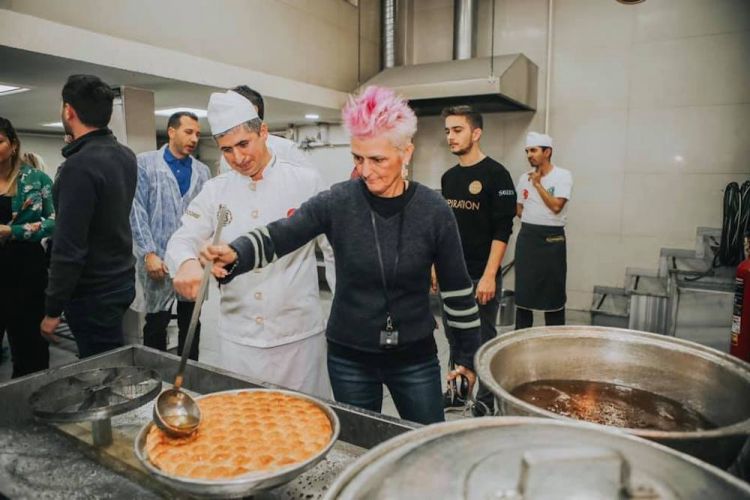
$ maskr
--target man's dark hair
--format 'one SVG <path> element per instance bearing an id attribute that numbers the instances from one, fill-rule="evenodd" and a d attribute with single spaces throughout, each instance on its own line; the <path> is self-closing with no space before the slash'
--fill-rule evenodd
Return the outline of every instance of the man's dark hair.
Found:
<path id="1" fill-rule="evenodd" d="M 188 111 L 179 111 L 172 114 L 169 118 L 167 124 L 168 128 L 180 129 L 181 121 L 181 117 L 187 117 L 196 121 L 199 120 L 196 114 Z"/>
<path id="2" fill-rule="evenodd" d="M 76 112 L 80 121 L 90 127 L 103 128 L 107 126 L 112 114 L 114 93 L 109 86 L 96 76 L 92 75 L 70 75 L 62 90 L 62 97 L 63 103 L 69 104 Z"/>
<path id="3" fill-rule="evenodd" d="M 458 105 L 449 107 L 443 109 L 441 115 L 443 119 L 447 118 L 449 116 L 465 116 L 472 129 L 478 128 L 483 130 L 483 119 L 481 114 L 473 109 L 471 106 L 465 105 Z"/>
<path id="4" fill-rule="evenodd" d="M 257 109 L 258 114 L 260 119 L 263 120 L 264 118 L 264 103 L 262 95 L 258 92 L 254 90 L 246 85 L 240 85 L 231 89 L 229 89 L 241 95 L 250 101 Z"/>

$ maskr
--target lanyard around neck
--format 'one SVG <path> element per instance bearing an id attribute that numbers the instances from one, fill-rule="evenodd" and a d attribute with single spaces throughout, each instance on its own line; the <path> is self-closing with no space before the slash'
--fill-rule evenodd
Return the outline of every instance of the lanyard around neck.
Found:
<path id="1" fill-rule="evenodd" d="M 377 252 L 384 295 L 386 303 L 387 324 L 392 325 L 391 306 L 388 290 L 389 290 L 386 278 L 381 246 L 378 232 L 374 210 L 370 209 L 370 217 L 373 229 L 375 240 L 375 244 Z M 403 234 L 404 213 L 403 209 L 399 214 L 399 221 L 398 236 L 396 248 L 396 253 L 394 265 L 392 285 L 392 290 L 395 290 L 397 278 L 398 267 Z"/>

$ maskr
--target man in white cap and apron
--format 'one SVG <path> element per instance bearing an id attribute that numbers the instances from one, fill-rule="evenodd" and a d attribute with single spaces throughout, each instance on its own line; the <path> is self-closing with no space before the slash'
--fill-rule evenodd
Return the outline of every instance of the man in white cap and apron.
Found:
<path id="1" fill-rule="evenodd" d="M 191 203 L 182 219 L 182 225 L 168 242 L 166 260 L 177 294 L 193 300 L 197 295 L 203 270 L 198 259 L 201 247 L 215 232 L 220 205 L 227 208 L 221 240 L 231 241 L 254 228 L 291 215 L 304 201 L 324 189 L 323 181 L 314 169 L 296 167 L 275 156 L 266 144 L 268 131 L 255 110 L 244 97 L 232 91 L 211 94 L 208 109 L 208 120 L 215 140 L 232 170 L 207 182 L 201 192 Z M 326 369 L 325 319 L 320 305 L 314 244 L 310 243 L 279 260 L 276 265 L 245 274 L 221 288 L 219 325 L 221 367 L 250 377 L 321 397 L 330 397 L 330 385 Z M 327 263 L 327 278 L 333 290 L 332 251 L 326 241 L 319 241 Z"/>
<path id="2" fill-rule="evenodd" d="M 566 221 L 566 205 L 571 196 L 573 182 L 571 173 L 551 163 L 553 148 L 552 137 L 531 131 L 527 136 L 525 150 L 532 169 L 521 175 L 517 184 L 517 214 L 523 223 L 517 238 L 515 254 L 516 300 L 516 330 L 533 326 L 533 311 L 544 312 L 546 325 L 561 325 L 565 323 L 566 283 L 567 264 L 566 259 L 566 238 L 564 228 Z"/>

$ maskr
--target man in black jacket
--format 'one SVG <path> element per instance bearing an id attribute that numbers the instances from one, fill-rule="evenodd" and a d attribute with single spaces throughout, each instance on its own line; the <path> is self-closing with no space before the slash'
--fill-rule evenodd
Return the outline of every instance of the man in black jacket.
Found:
<path id="1" fill-rule="evenodd" d="M 495 324 L 498 311 L 498 303 L 495 298 L 499 288 L 501 265 L 513 227 L 516 194 L 510 174 L 501 164 L 484 154 L 480 148 L 483 125 L 482 115 L 468 106 L 456 106 L 444 109 L 442 116 L 445 121 L 445 134 L 451 152 L 458 157 L 459 163 L 444 173 L 441 179 L 442 194 L 452 209 L 458 224 L 465 262 L 474 286 L 481 324 L 481 342 L 485 343 L 497 335 Z M 476 398 L 486 406 L 475 406 L 472 411 L 476 417 L 493 411 L 494 398 L 486 386 L 480 384 Z M 454 348 L 450 325 L 444 320 L 453 360 Z M 446 397 L 444 406 L 454 406 L 453 401 Z"/>
<path id="2" fill-rule="evenodd" d="M 62 119 L 66 132 L 74 139 L 61 150 L 66 159 L 59 169 L 53 188 L 53 198 L 56 211 L 56 229 L 54 234 L 48 287 L 46 292 L 45 317 L 41 325 L 42 335 L 53 342 L 57 340 L 54 334 L 63 311 L 75 337 L 80 357 L 86 357 L 124 345 L 122 317 L 135 296 L 134 260 L 129 216 L 137 182 L 137 161 L 132 151 L 119 143 L 107 127 L 112 113 L 114 92 L 95 75 L 72 75 L 62 89 Z"/>

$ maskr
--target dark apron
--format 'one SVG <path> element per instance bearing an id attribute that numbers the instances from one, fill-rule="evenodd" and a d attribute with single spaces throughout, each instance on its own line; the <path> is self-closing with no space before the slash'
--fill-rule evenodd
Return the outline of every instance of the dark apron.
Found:
<path id="1" fill-rule="evenodd" d="M 517 238 L 515 254 L 515 276 L 516 284 L 515 295 L 517 307 L 541 311 L 556 311 L 564 308 L 566 301 L 566 275 L 567 271 L 566 254 L 566 241 L 564 227 L 560 226 L 548 226 L 523 223 Z"/>

